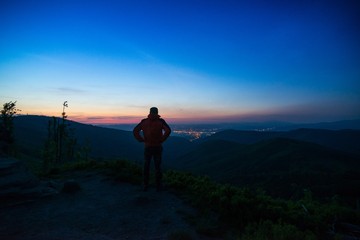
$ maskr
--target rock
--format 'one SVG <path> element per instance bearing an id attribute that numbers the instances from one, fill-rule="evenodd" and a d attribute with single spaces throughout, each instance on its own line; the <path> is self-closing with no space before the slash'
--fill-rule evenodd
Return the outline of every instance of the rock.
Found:
<path id="1" fill-rule="evenodd" d="M 14 159 L 8 158 L 0 158 L 0 189 L 4 188 L 8 188 L 12 186 L 30 187 L 35 186 L 40 182 L 35 178 L 35 176 L 30 173 L 20 161 Z"/>
<path id="2" fill-rule="evenodd" d="M 27 201 L 46 196 L 52 195 L 57 193 L 56 189 L 47 186 L 38 179 L 27 169 L 23 163 L 15 159 L 2 157 L 0 159 L 0 203 L 8 205 L 9 204 L 17 204 L 22 202 Z"/>
<path id="3" fill-rule="evenodd" d="M 77 182 L 73 180 L 69 180 L 65 182 L 63 187 L 62 192 L 67 193 L 75 193 L 81 190 L 80 184 Z"/>

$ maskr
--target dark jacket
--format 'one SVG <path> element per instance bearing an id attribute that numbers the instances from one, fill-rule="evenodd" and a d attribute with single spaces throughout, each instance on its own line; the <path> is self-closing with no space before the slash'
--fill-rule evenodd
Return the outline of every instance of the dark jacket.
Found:
<path id="1" fill-rule="evenodd" d="M 168 138 L 171 132 L 171 130 L 167 123 L 166 123 L 164 119 L 160 118 L 160 116 L 158 115 L 150 114 L 149 113 L 148 118 L 144 119 L 134 128 L 133 133 L 135 138 L 140 142 L 144 142 L 146 147 L 152 147 L 161 146 L 164 141 Z M 143 133 L 143 135 L 140 134 L 141 130 Z"/>

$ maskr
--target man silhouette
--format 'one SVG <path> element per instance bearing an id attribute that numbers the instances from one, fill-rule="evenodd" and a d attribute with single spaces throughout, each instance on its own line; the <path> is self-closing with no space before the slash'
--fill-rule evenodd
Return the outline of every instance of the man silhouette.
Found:
<path id="1" fill-rule="evenodd" d="M 151 159 L 154 159 L 155 169 L 156 183 L 157 191 L 160 191 L 162 187 L 162 173 L 161 169 L 162 153 L 162 143 L 170 136 L 171 130 L 169 126 L 164 119 L 160 118 L 158 114 L 158 110 L 156 107 L 152 107 L 149 114 L 147 118 L 142 120 L 133 130 L 134 137 L 140 142 L 144 142 L 145 147 L 144 150 L 144 169 L 143 173 L 144 179 L 144 191 L 147 191 L 149 184 L 150 171 L 150 167 Z"/>

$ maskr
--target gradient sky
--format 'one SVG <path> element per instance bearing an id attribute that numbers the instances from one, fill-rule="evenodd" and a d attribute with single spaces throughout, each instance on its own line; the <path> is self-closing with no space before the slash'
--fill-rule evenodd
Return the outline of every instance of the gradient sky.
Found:
<path id="1" fill-rule="evenodd" d="M 170 122 L 211 122 L 266 121 L 273 120 L 299 122 L 331 121 L 360 118 L 360 4 L 357 0 L 321 1 L 266 1 L 187 0 L 175 1 L 146 1 L 130 0 L 126 1 L 56 0 L 37 1 L 33 0 L 0 0 L 0 103 L 16 101 L 23 114 L 32 114 L 61 116 L 63 102 L 68 101 L 67 113 L 72 120 L 90 123 L 134 123 L 145 117 L 152 106 L 157 106 L 162 116 Z"/>

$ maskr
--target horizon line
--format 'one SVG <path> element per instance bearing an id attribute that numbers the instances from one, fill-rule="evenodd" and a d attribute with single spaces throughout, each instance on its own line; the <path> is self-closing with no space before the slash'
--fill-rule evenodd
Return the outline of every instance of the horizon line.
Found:
<path id="1" fill-rule="evenodd" d="M 234 120 L 226 119 L 228 120 L 222 119 L 206 119 L 174 118 L 168 117 L 170 118 L 164 118 L 168 123 L 173 124 L 181 124 L 188 125 L 192 124 L 194 125 L 198 124 L 205 125 L 215 125 L 220 124 L 224 125 L 233 124 L 256 124 L 271 123 L 294 124 L 309 124 L 332 123 L 348 121 L 360 121 L 360 118 L 350 118 L 352 119 L 347 118 L 334 120 L 321 120 L 315 121 L 317 120 L 311 121 L 292 121 L 277 119 L 266 119 L 266 116 L 264 116 L 265 120 L 258 117 L 255 119 L 242 119 Z M 130 119 L 138 119 L 138 121 L 129 121 L 123 122 L 105 121 L 103 122 L 89 121 L 90 116 L 85 118 L 71 117 L 67 117 L 68 120 L 84 124 L 93 125 L 100 125 L 104 126 L 117 125 L 130 125 L 137 124 L 145 117 L 134 117 Z M 53 116 L 41 114 L 18 114 L 15 116 L 30 116 L 47 117 L 51 118 L 54 117 L 59 118 L 63 118 L 60 116 Z M 103 117 L 98 119 L 104 119 Z"/>

